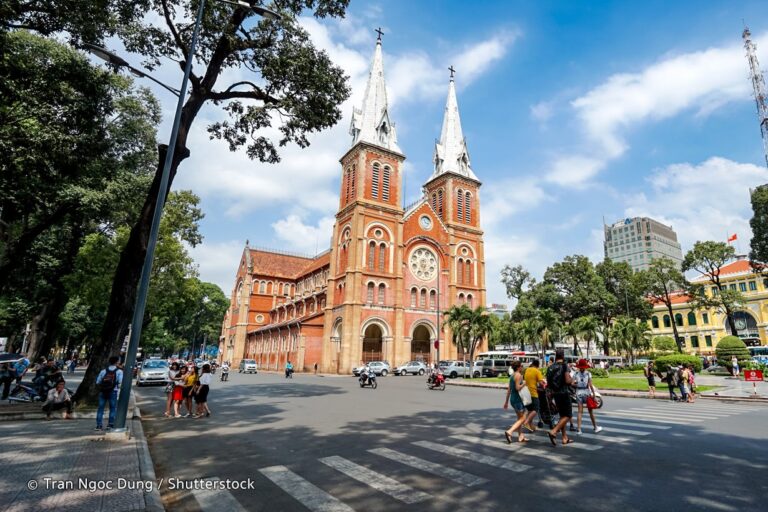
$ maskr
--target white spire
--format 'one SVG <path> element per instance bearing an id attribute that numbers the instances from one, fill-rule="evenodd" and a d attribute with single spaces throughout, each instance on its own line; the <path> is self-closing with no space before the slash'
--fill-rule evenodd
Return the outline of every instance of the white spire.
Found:
<path id="1" fill-rule="evenodd" d="M 433 160 L 435 165 L 434 172 L 428 181 L 449 172 L 475 180 L 479 181 L 471 169 L 470 162 L 465 140 L 463 135 L 457 101 L 453 76 L 453 68 L 451 72 L 448 95 L 446 103 L 440 141 L 436 143 Z"/>
<path id="2" fill-rule="evenodd" d="M 350 129 L 350 133 L 353 137 L 352 146 L 361 141 L 379 146 L 398 153 L 402 153 L 397 144 L 395 125 L 390 121 L 384 76 L 381 39 L 380 34 L 376 45 L 368 81 L 361 109 L 354 108 Z"/>

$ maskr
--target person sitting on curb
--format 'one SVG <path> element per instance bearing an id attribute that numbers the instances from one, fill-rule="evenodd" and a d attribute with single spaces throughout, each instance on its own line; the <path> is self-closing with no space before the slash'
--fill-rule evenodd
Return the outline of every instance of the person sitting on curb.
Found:
<path id="1" fill-rule="evenodd" d="M 65 409 L 63 418 L 66 420 L 72 419 L 72 401 L 68 391 L 65 388 L 65 380 L 58 380 L 54 388 L 53 388 L 48 391 L 47 399 L 41 408 L 46 414 L 46 420 L 51 420 L 53 411 Z"/>

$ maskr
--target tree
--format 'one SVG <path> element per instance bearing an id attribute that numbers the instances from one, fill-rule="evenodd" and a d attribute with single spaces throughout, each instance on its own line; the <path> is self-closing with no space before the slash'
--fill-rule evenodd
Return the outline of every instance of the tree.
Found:
<path id="1" fill-rule="evenodd" d="M 544 359 L 545 351 L 553 346 L 552 339 L 554 332 L 559 330 L 561 324 L 560 317 L 553 311 L 545 309 L 539 312 L 537 319 L 538 338 L 541 342 L 542 359 Z"/>
<path id="2" fill-rule="evenodd" d="M 599 313 L 602 304 L 610 299 L 608 292 L 601 278 L 596 272 L 592 263 L 587 257 L 579 255 L 565 257 L 562 262 L 557 262 L 545 271 L 543 282 L 553 286 L 556 291 L 564 298 L 560 309 L 556 310 L 564 321 L 569 322 L 581 316 Z"/>
<path id="3" fill-rule="evenodd" d="M 732 359 L 734 356 L 742 363 L 750 360 L 751 356 L 744 342 L 737 336 L 726 336 L 717 342 L 716 353 L 718 363 L 731 369 L 732 372 Z"/>
<path id="4" fill-rule="evenodd" d="M 576 319 L 573 321 L 575 334 L 587 343 L 587 357 L 589 357 L 590 343 L 597 340 L 598 334 L 599 321 L 593 315 L 587 315 Z"/>
<path id="5" fill-rule="evenodd" d="M 538 351 L 538 343 L 540 339 L 539 334 L 539 322 L 537 318 L 534 317 L 530 318 L 526 318 L 518 323 L 518 332 L 521 342 L 521 350 L 526 351 L 526 344 L 530 344 L 534 351 Z"/>
<path id="6" fill-rule="evenodd" d="M 468 356 L 470 361 L 474 360 L 474 356 L 475 350 L 482 340 L 490 335 L 492 327 L 490 317 L 485 311 L 483 307 L 479 307 L 474 310 L 465 304 L 459 306 L 453 305 L 446 313 L 446 317 L 443 326 L 447 325 L 451 331 L 454 343 L 461 348 L 464 354 Z"/>
<path id="7" fill-rule="evenodd" d="M 520 299 L 526 288 L 532 287 L 536 282 L 529 272 L 522 267 L 522 265 L 517 265 L 513 267 L 509 265 L 505 265 L 501 271 L 501 282 L 505 285 L 507 296 L 510 298 Z"/>
<path id="8" fill-rule="evenodd" d="M 646 322 L 639 321 L 633 318 L 622 316 L 616 319 L 612 328 L 613 332 L 614 345 L 618 352 L 624 352 L 631 364 L 634 360 L 635 354 L 640 351 L 648 350 L 651 345 L 649 328 Z"/>
<path id="9" fill-rule="evenodd" d="M 276 148 L 293 142 L 301 148 L 309 145 L 308 134 L 334 126 L 342 116 L 338 106 L 350 95 L 343 71 L 332 63 L 326 53 L 315 48 L 306 32 L 295 19 L 307 9 L 312 9 L 315 17 L 342 17 L 349 0 L 284 0 L 276 4 L 282 15 L 279 20 L 253 20 L 251 8 L 213 2 L 208 3 L 199 38 L 199 47 L 190 81 L 190 92 L 184 104 L 170 172 L 169 190 L 180 163 L 188 157 L 187 138 L 198 114 L 207 103 L 222 107 L 230 119 L 207 126 L 211 137 L 225 140 L 232 151 L 244 148 L 249 157 L 263 162 L 276 163 L 281 159 Z M 161 144 L 154 179 L 119 260 L 103 328 L 94 350 L 95 357 L 78 389 L 78 398 L 88 395 L 92 400 L 96 395 L 95 378 L 109 356 L 117 352 L 127 331 L 136 296 L 138 282 L 147 248 L 151 221 L 160 191 L 160 181 L 167 148 Z M 116 27 L 116 34 L 128 51 L 140 53 L 150 71 L 165 59 L 185 63 L 188 51 L 197 0 L 147 0 L 148 13 Z M 220 83 L 222 76 L 236 76 L 231 70 L 241 70 L 245 76 L 230 83 Z M 280 135 L 275 141 L 262 132 L 273 126 Z M 163 20 L 164 29 L 154 25 L 156 20 Z"/>
<path id="10" fill-rule="evenodd" d="M 505 313 L 502 318 L 495 315 L 490 315 L 491 331 L 489 338 L 489 348 L 492 349 L 500 345 L 511 346 L 517 338 L 515 328 L 515 324 L 510 317 L 509 313 Z"/>
<path id="11" fill-rule="evenodd" d="M 762 272 L 766 265 L 768 265 L 768 187 L 761 185 L 751 192 L 751 202 L 753 214 L 750 224 L 752 231 L 752 238 L 750 242 L 750 260 L 753 268 Z"/>
<path id="12" fill-rule="evenodd" d="M 678 345 L 672 337 L 666 336 L 655 336 L 652 341 L 652 345 L 654 350 L 660 353 L 663 353 L 679 351 Z"/>
<path id="13" fill-rule="evenodd" d="M 646 282 L 648 296 L 652 301 L 664 304 L 671 322 L 674 335 L 674 340 L 678 352 L 683 352 L 682 341 L 677 329 L 677 325 L 674 319 L 673 306 L 673 300 L 684 290 L 689 289 L 689 285 L 682 273 L 678 268 L 675 262 L 668 258 L 661 257 L 653 260 L 644 275 Z"/>
<path id="14" fill-rule="evenodd" d="M 744 296 L 738 290 L 729 290 L 721 284 L 720 275 L 723 267 L 731 260 L 735 258 L 735 248 L 723 242 L 706 241 L 695 243 L 693 248 L 686 254 L 682 266 L 683 271 L 695 270 L 711 284 L 715 286 L 715 291 L 708 293 L 703 285 L 695 284 L 690 286 L 690 295 L 695 309 L 713 308 L 724 312 L 731 334 L 737 336 L 737 332 L 733 316 L 734 309 L 744 303 Z"/>

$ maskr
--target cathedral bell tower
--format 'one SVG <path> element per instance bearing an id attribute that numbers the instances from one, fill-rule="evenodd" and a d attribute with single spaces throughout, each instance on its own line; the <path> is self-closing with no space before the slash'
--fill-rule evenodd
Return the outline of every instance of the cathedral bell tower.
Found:
<path id="1" fill-rule="evenodd" d="M 383 308 L 390 315 L 396 308 L 395 284 L 402 270 L 397 267 L 396 257 L 402 216 L 402 167 L 405 157 L 398 145 L 396 128 L 390 117 L 384 74 L 381 34 L 380 29 L 361 108 L 354 108 L 349 132 L 352 138 L 350 148 L 340 160 L 342 174 L 339 207 L 333 232 L 326 318 L 326 332 L 331 332 L 331 345 L 324 355 L 324 365 L 332 371 L 348 372 L 362 361 L 377 358 L 385 359 L 393 357 L 394 320 L 383 320 Z M 374 324 L 368 325 L 367 320 L 376 317 Z"/>

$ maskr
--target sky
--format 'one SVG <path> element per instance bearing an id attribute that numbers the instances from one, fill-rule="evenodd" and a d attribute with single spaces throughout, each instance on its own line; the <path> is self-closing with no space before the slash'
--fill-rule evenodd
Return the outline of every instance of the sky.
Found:
<path id="1" fill-rule="evenodd" d="M 455 69 L 459 108 L 473 170 L 481 181 L 480 217 L 485 236 L 487 303 L 509 303 L 498 275 L 504 264 L 521 264 L 536 276 L 567 255 L 584 254 L 596 262 L 603 259 L 602 225 L 630 216 L 648 216 L 674 226 L 685 253 L 698 240 L 725 241 L 727 234 L 738 234 L 737 251 L 749 251 L 749 188 L 768 182 L 768 176 L 741 34 L 745 23 L 750 26 L 760 59 L 768 71 L 768 18 L 762 16 L 764 1 L 557 2 L 352 0 L 345 20 L 300 19 L 313 40 L 347 73 L 353 94 L 342 106 L 343 118 L 334 128 L 312 136 L 310 148 L 282 147 L 280 164 L 273 165 L 250 161 L 244 152 L 232 153 L 225 142 L 209 140 L 205 127 L 225 116 L 218 107 L 204 107 L 189 137 L 190 157 L 182 163 L 172 188 L 193 190 L 201 198 L 203 243 L 190 249 L 202 279 L 218 284 L 229 296 L 246 238 L 254 246 L 312 254 L 329 248 L 341 177 L 339 159 L 352 144 L 348 130 L 353 107 L 361 103 L 378 27 L 383 27 L 384 67 L 392 120 L 396 123 L 399 144 L 405 155 L 405 203 L 415 201 L 431 172 L 435 138 L 439 138 L 451 64 Z M 159 130 L 161 139 L 168 135 L 176 98 L 157 88 L 165 119 Z M 165 66 L 156 75 L 171 84 L 180 81 L 179 67 Z"/>

